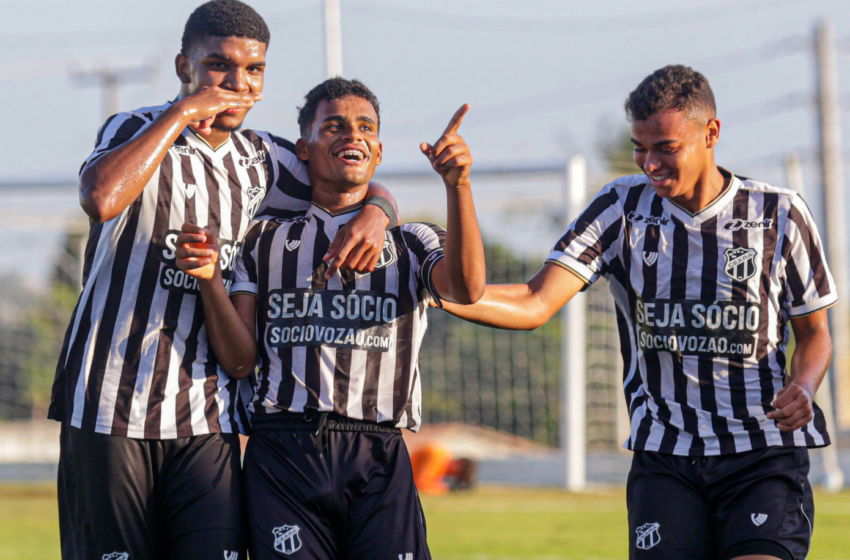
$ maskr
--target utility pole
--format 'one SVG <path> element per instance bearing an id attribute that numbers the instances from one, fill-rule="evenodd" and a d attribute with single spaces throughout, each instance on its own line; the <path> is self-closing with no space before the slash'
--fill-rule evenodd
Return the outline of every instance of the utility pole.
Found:
<path id="1" fill-rule="evenodd" d="M 837 287 L 838 302 L 830 312 L 834 354 L 832 365 L 833 377 L 835 381 L 838 428 L 844 430 L 850 429 L 850 302 L 848 298 L 848 269 L 846 231 L 844 224 L 846 212 L 841 141 L 838 72 L 834 27 L 827 21 L 822 21 L 816 29 L 817 81 L 819 120 L 820 159 L 822 171 L 825 224 L 825 241 L 829 264 Z"/>
<path id="2" fill-rule="evenodd" d="M 70 76 L 73 82 L 79 87 L 100 87 L 103 91 L 103 121 L 120 111 L 119 87 L 131 83 L 148 82 L 153 79 L 156 69 L 153 65 L 140 67 L 116 69 L 108 67 L 96 70 L 72 72 Z"/>
<path id="3" fill-rule="evenodd" d="M 838 452 L 836 445 L 831 445 L 816 451 L 816 456 L 819 456 L 822 463 L 823 481 L 824 487 L 827 491 L 832 493 L 840 491 L 844 483 L 844 474 L 839 463 Z M 832 379 L 827 374 L 816 394 L 815 399 L 824 414 L 827 430 L 833 437 L 837 437 L 833 400 Z M 787 156 L 785 162 L 788 187 L 805 198 L 806 192 L 803 172 L 799 154 L 792 153 Z"/>
<path id="4" fill-rule="evenodd" d="M 342 76 L 343 72 L 342 61 L 342 44 L 341 13 L 340 0 L 324 0 L 324 24 L 325 46 L 325 55 L 326 77 L 331 78 L 337 76 Z"/>
<path id="5" fill-rule="evenodd" d="M 586 293 L 579 293 L 561 310 L 561 378 L 561 446 L 564 453 L 565 477 L 564 483 L 568 490 L 576 492 L 584 490 L 586 486 L 586 370 Z M 569 159 L 565 189 L 565 212 L 566 224 L 564 230 L 575 219 L 584 208 L 587 185 L 586 170 L 586 159 L 578 154 Z"/>

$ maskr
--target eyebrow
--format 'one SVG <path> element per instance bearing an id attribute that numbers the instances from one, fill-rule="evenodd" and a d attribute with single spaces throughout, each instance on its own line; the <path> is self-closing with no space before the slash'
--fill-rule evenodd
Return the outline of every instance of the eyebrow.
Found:
<path id="1" fill-rule="evenodd" d="M 675 140 L 663 140 L 658 142 L 657 142 L 652 146 L 659 147 L 666 146 L 678 142 Z M 634 144 L 640 146 L 642 146 L 642 144 L 633 138 L 630 138 L 630 141 Z"/>
<path id="2" fill-rule="evenodd" d="M 210 59 L 221 60 L 230 63 L 234 63 L 232 58 L 222 54 L 218 53 L 211 53 L 204 57 L 204 59 Z M 261 66 L 263 67 L 267 64 L 263 61 L 256 61 L 248 64 L 251 66 Z"/>
<path id="3" fill-rule="evenodd" d="M 328 122 L 337 122 L 347 120 L 343 116 L 339 115 L 333 115 L 326 118 L 322 121 L 323 123 Z M 364 121 L 371 124 L 376 125 L 376 123 L 370 116 L 362 115 L 357 117 L 356 121 Z"/>

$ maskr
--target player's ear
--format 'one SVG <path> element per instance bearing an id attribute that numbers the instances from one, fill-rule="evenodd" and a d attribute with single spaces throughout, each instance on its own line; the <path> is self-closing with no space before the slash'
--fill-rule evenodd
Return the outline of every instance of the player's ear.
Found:
<path id="1" fill-rule="evenodd" d="M 307 162 L 309 159 L 307 148 L 307 143 L 304 138 L 300 138 L 296 141 L 295 148 L 295 152 L 297 157 L 301 160 Z"/>
<path id="2" fill-rule="evenodd" d="M 190 63 L 188 58 L 180 52 L 175 59 L 175 71 L 182 84 L 189 84 L 191 81 L 191 77 L 189 69 Z"/>
<path id="3" fill-rule="evenodd" d="M 375 152 L 376 162 L 376 166 L 380 165 L 382 162 L 382 143 L 378 141 L 377 147 L 376 154 Z"/>
<path id="4" fill-rule="evenodd" d="M 708 149 L 713 149 L 717 144 L 719 140 L 721 124 L 719 120 L 715 118 L 711 118 L 706 127 L 706 143 Z"/>

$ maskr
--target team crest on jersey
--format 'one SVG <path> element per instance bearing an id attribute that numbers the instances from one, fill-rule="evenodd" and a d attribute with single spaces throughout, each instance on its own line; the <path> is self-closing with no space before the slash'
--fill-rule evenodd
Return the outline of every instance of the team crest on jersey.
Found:
<path id="1" fill-rule="evenodd" d="M 248 204 L 246 208 L 246 212 L 250 218 L 253 218 L 258 209 L 263 198 L 264 190 L 262 186 L 253 186 L 248 188 L 246 193 L 248 198 Z"/>
<path id="2" fill-rule="evenodd" d="M 396 259 L 394 248 L 394 244 L 389 240 L 385 240 L 381 256 L 375 268 L 377 270 L 385 267 L 393 263 Z"/>
<path id="3" fill-rule="evenodd" d="M 648 523 L 641 526 L 636 529 L 637 536 L 636 541 L 636 548 L 643 550 L 647 550 L 652 548 L 658 544 L 661 540 L 659 531 L 660 527 L 660 523 Z"/>
<path id="4" fill-rule="evenodd" d="M 194 184 L 184 184 L 184 189 L 187 199 L 192 199 L 196 192 L 197 188 L 198 187 Z"/>
<path id="5" fill-rule="evenodd" d="M 297 551 L 301 548 L 302 544 L 299 534 L 300 530 L 299 526 L 295 525 L 292 526 L 286 525 L 272 529 L 274 537 L 274 549 L 286 555 L 290 555 Z"/>
<path id="6" fill-rule="evenodd" d="M 754 525 L 759 526 L 763 525 L 767 520 L 769 516 L 763 513 L 751 513 L 751 519 Z"/>
<path id="7" fill-rule="evenodd" d="M 755 275 L 757 270 L 756 265 L 755 258 L 757 254 L 756 250 L 752 248 L 733 247 L 725 250 L 726 265 L 725 266 L 725 273 L 734 280 L 741 282 L 746 280 Z"/>
<path id="8" fill-rule="evenodd" d="M 643 261 L 647 266 L 651 266 L 655 265 L 658 259 L 658 252 L 653 252 L 643 251 Z"/>
<path id="9" fill-rule="evenodd" d="M 301 240 L 287 240 L 285 243 L 285 247 L 287 251 L 294 251 L 299 248 L 301 244 Z"/>
<path id="10" fill-rule="evenodd" d="M 102 560 L 129 560 L 129 553 L 125 552 L 115 552 L 111 553 L 102 555 Z"/>

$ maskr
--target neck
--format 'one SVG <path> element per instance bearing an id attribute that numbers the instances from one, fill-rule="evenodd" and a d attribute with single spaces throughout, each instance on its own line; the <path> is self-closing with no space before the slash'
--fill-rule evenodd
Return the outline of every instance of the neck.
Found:
<path id="1" fill-rule="evenodd" d="M 337 214 L 345 212 L 362 205 L 365 201 L 369 184 L 342 187 L 338 184 L 333 184 L 318 180 L 314 181 L 311 176 L 312 194 L 312 201 L 332 214 Z"/>
<path id="2" fill-rule="evenodd" d="M 698 179 L 695 186 L 689 193 L 670 198 L 672 201 L 692 214 L 696 214 L 714 201 L 725 189 L 726 183 L 726 179 L 720 171 L 714 161 L 712 156 L 710 163 L 704 172 Z"/>
<path id="3" fill-rule="evenodd" d="M 210 134 L 206 136 L 198 134 L 195 135 L 214 150 L 217 149 L 228 141 L 230 137 L 230 133 L 212 128 Z M 178 101 L 191 94 L 186 89 L 186 85 L 183 85 L 178 96 Z M 196 123 L 192 123 L 188 127 L 197 133 Z"/>

